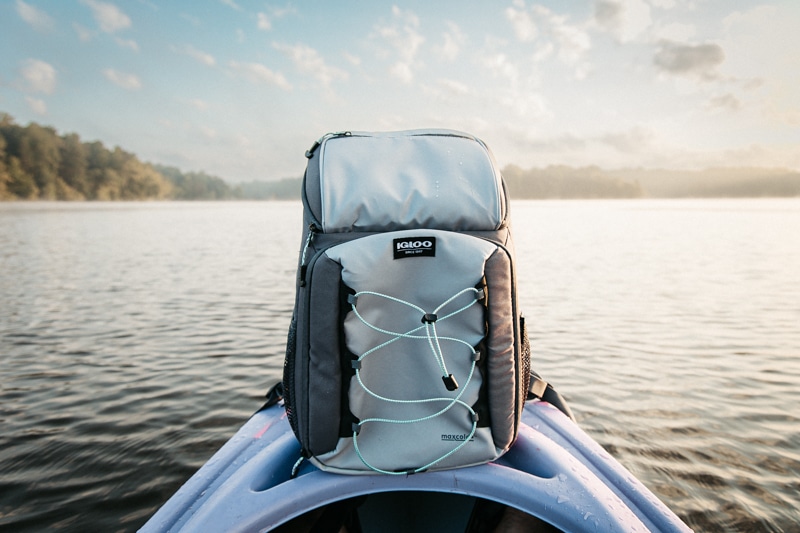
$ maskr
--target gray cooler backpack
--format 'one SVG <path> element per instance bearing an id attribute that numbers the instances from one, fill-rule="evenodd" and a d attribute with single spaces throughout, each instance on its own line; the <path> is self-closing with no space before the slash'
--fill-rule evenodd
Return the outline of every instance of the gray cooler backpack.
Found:
<path id="1" fill-rule="evenodd" d="M 486 463 L 501 456 L 515 441 L 530 378 L 528 345 L 517 304 L 513 249 L 509 230 L 508 203 L 501 175 L 488 148 L 472 135 L 446 130 L 423 130 L 386 133 L 349 132 L 325 135 L 306 154 L 308 161 L 302 189 L 305 229 L 302 237 L 296 301 L 288 340 L 283 383 L 288 419 L 306 457 L 322 470 L 355 474 L 373 473 L 402 474 Z"/>

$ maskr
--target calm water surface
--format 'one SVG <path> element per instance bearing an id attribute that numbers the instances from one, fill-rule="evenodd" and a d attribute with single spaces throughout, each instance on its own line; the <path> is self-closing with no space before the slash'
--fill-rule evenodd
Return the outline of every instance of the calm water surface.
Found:
<path id="1" fill-rule="evenodd" d="M 285 340 L 292 304 L 301 219 L 300 203 L 197 203 L 78 204 L 20 203 L 0 206 L 0 531 L 134 531 L 260 406 L 265 389 L 280 379 Z M 565 395 L 583 427 L 697 531 L 800 531 L 800 239 L 800 200 L 519 202 L 512 204 L 522 304 L 532 330 L 535 367 Z"/>

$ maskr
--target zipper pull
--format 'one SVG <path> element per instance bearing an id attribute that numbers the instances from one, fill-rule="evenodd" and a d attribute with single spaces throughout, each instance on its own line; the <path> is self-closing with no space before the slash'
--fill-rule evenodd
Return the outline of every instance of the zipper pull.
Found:
<path id="1" fill-rule="evenodd" d="M 313 156 L 314 153 L 319 147 L 326 138 L 333 137 L 350 136 L 353 134 L 349 131 L 341 131 L 326 134 L 316 141 L 314 143 L 305 153 L 305 157 L 309 159 Z"/>
<path id="2" fill-rule="evenodd" d="M 314 223 L 310 223 L 308 230 L 308 236 L 305 243 L 301 256 L 301 260 L 299 286 L 304 287 L 306 283 L 306 272 L 307 268 L 306 259 L 307 253 L 310 246 L 316 233 L 319 233 L 319 229 Z"/>
<path id="3" fill-rule="evenodd" d="M 305 157 L 309 159 L 311 158 L 316 150 L 320 145 L 324 137 L 314 142 L 314 143 L 305 153 Z"/>

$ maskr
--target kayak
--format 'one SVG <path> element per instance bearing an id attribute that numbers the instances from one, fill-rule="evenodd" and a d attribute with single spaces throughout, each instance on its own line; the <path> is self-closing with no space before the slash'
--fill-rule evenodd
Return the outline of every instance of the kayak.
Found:
<path id="1" fill-rule="evenodd" d="M 282 402 L 270 402 L 258 412 L 149 519 L 140 532 L 360 531 L 434 531 L 438 532 L 521 531 L 608 532 L 679 532 L 692 531 L 649 490 L 563 412 L 551 404 L 537 399 L 526 403 L 517 440 L 507 453 L 491 463 L 478 466 L 397 476 L 375 475 L 345 475 L 323 472 L 301 457 L 300 446 L 290 427 Z"/>

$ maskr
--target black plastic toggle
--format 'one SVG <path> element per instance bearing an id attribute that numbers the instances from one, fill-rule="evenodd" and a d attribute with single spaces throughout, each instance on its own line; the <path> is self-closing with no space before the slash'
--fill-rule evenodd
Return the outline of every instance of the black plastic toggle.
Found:
<path id="1" fill-rule="evenodd" d="M 437 321 L 438 317 L 436 314 L 432 313 L 427 313 L 422 317 L 421 322 L 424 323 L 433 323 Z"/>
<path id="2" fill-rule="evenodd" d="M 442 376 L 442 379 L 448 391 L 453 391 L 457 390 L 459 386 L 453 375 L 449 374 L 448 376 Z"/>

